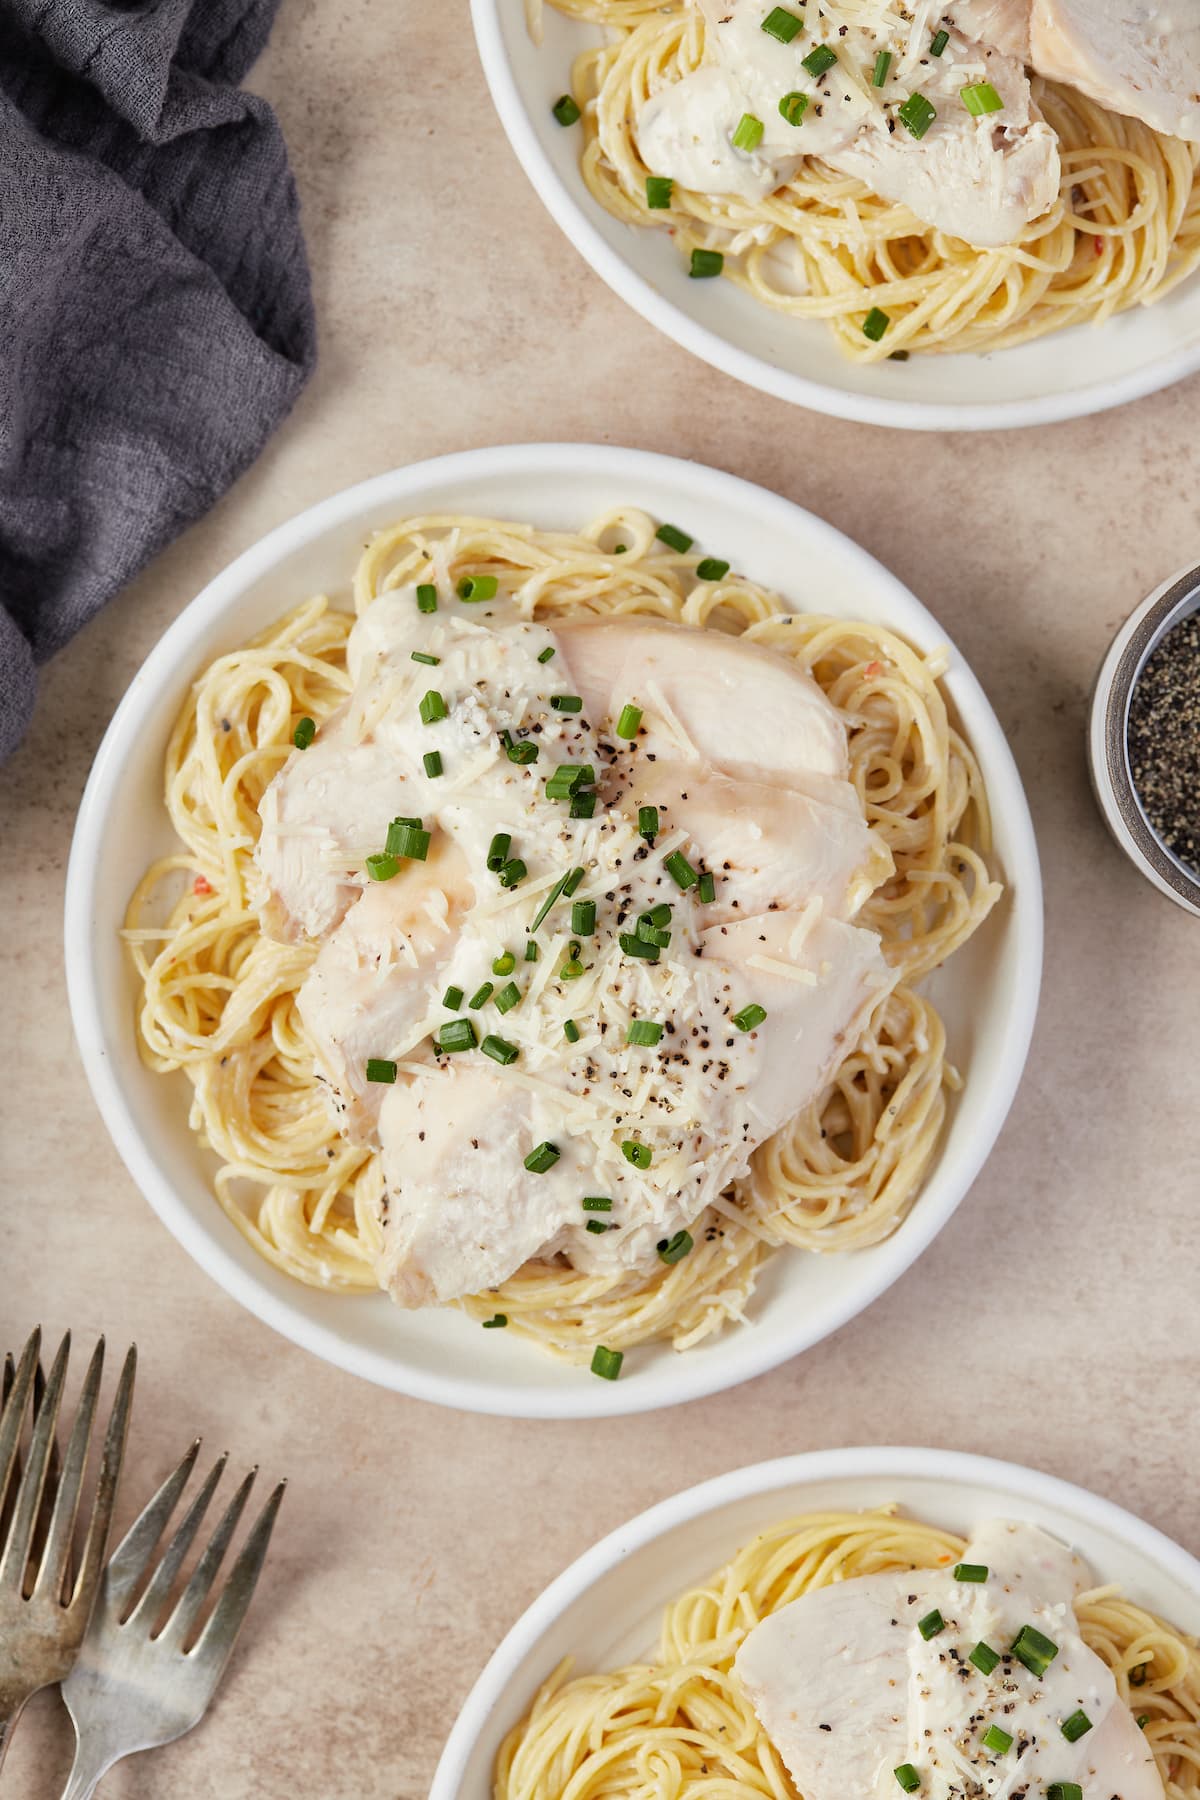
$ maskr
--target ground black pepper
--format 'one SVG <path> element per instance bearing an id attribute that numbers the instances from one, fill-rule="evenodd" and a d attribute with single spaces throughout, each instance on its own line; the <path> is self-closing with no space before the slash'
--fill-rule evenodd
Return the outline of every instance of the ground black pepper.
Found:
<path id="1" fill-rule="evenodd" d="M 1129 771 L 1151 827 L 1166 848 L 1193 870 L 1200 872 L 1200 613 L 1193 613 L 1170 629 L 1148 659 L 1131 696 L 1128 732 Z"/>

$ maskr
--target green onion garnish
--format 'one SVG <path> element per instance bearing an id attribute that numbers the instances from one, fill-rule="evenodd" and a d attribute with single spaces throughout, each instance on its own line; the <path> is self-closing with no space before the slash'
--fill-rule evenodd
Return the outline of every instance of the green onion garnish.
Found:
<path id="1" fill-rule="evenodd" d="M 457 1011 L 462 1007 L 464 996 L 464 991 L 460 986 L 452 985 L 447 987 L 443 996 L 442 1004 L 449 1010 Z"/>
<path id="2" fill-rule="evenodd" d="M 827 45 L 819 45 L 802 59 L 802 66 L 813 79 L 818 79 L 829 71 L 838 62 L 837 53 Z"/>
<path id="3" fill-rule="evenodd" d="M 573 1019 L 569 1019 L 564 1022 L 564 1035 L 567 1041 L 571 1043 L 579 1042 L 580 1032 L 577 1024 Z"/>
<path id="4" fill-rule="evenodd" d="M 556 101 L 551 110 L 559 125 L 563 127 L 569 127 L 577 123 L 581 116 L 581 111 L 573 97 L 569 94 L 564 94 Z"/>
<path id="5" fill-rule="evenodd" d="M 978 1584 L 987 1582 L 989 1571 L 987 1566 L 965 1563 L 959 1563 L 953 1570 L 954 1579 L 963 1583 Z"/>
<path id="6" fill-rule="evenodd" d="M 437 778 L 443 774 L 443 765 L 441 753 L 437 751 L 431 751 L 423 754 L 423 762 L 424 770 L 428 778 Z"/>
<path id="7" fill-rule="evenodd" d="M 995 1754 L 1004 1754 L 1011 1748 L 1014 1737 L 993 1723 L 983 1735 L 982 1740 L 983 1748 Z"/>
<path id="8" fill-rule="evenodd" d="M 609 1228 L 609 1223 L 602 1221 L 593 1219 L 586 1221 L 586 1229 L 590 1234 L 599 1235 L 606 1233 Z"/>
<path id="9" fill-rule="evenodd" d="M 523 860 L 519 858 L 512 858 L 504 864 L 498 873 L 498 880 L 501 886 L 506 889 L 512 889 L 524 879 L 527 874 L 527 868 Z"/>
<path id="10" fill-rule="evenodd" d="M 459 582 L 457 590 L 459 597 L 465 602 L 477 603 L 489 600 L 495 597 L 498 587 L 498 578 L 493 575 L 482 575 L 471 577 L 465 577 Z"/>
<path id="11" fill-rule="evenodd" d="M 551 697 L 550 704 L 553 709 L 561 713 L 576 714 L 582 711 L 582 698 L 575 695 L 557 695 Z"/>
<path id="12" fill-rule="evenodd" d="M 793 91 L 783 95 L 778 104 L 778 109 L 784 120 L 794 127 L 800 126 L 809 104 L 809 96 L 797 91 Z M 718 579 L 719 577 L 701 577 L 705 579 Z"/>
<path id="13" fill-rule="evenodd" d="M 544 899 L 530 926 L 530 931 L 536 931 L 559 899 L 567 891 L 568 883 L 576 872 L 569 869 L 555 884 Z M 578 873 L 581 880 L 583 871 L 581 868 Z M 577 880 L 574 885 L 579 885 Z"/>
<path id="14" fill-rule="evenodd" d="M 564 894 L 568 899 L 576 892 L 584 877 L 585 870 L 581 867 L 575 867 L 569 873 L 563 889 Z"/>
<path id="15" fill-rule="evenodd" d="M 659 958 L 659 952 L 662 947 L 641 937 L 621 932 L 618 936 L 618 944 L 623 953 L 634 958 L 656 962 Z"/>
<path id="16" fill-rule="evenodd" d="M 548 645 L 538 654 L 537 661 L 541 664 L 548 663 L 554 656 L 556 652 L 555 646 Z"/>
<path id="17" fill-rule="evenodd" d="M 872 307 L 866 317 L 862 327 L 863 335 L 873 342 L 879 342 L 885 334 L 890 323 L 890 316 L 877 307 Z"/>
<path id="18" fill-rule="evenodd" d="M 754 1030 L 764 1021 L 767 1016 L 766 1010 L 757 1003 L 750 1003 L 733 1016 L 732 1021 L 739 1031 L 745 1033 Z"/>
<path id="19" fill-rule="evenodd" d="M 1139 1687 L 1145 1684 L 1148 1672 L 1148 1665 L 1145 1661 L 1131 1668 L 1128 1673 L 1129 1685 Z"/>
<path id="20" fill-rule="evenodd" d="M 1080 1784 L 1069 1782 L 1052 1782 L 1047 1789 L 1047 1800 L 1083 1800 L 1083 1790 Z"/>
<path id="21" fill-rule="evenodd" d="M 715 899 L 715 877 L 710 871 L 704 871 L 700 877 L 697 893 L 698 900 L 703 904 L 711 904 Z"/>
<path id="22" fill-rule="evenodd" d="M 385 852 L 371 855 L 366 858 L 366 868 L 372 881 L 386 881 L 392 879 L 399 871 L 399 863 L 396 857 Z"/>
<path id="23" fill-rule="evenodd" d="M 897 109 L 897 116 L 914 139 L 922 139 L 936 118 L 936 109 L 923 94 L 913 92 Z"/>
<path id="24" fill-rule="evenodd" d="M 597 796 L 594 790 L 587 791 L 576 791 L 571 795 L 569 809 L 569 817 L 573 819 L 589 819 L 593 817 L 597 802 Z"/>
<path id="25" fill-rule="evenodd" d="M 651 925 L 658 927 L 668 926 L 672 923 L 673 909 L 670 903 L 660 902 L 639 917 L 639 925 L 643 919 Z"/>
<path id="26" fill-rule="evenodd" d="M 893 1772 L 897 1782 L 904 1792 L 911 1793 L 918 1791 L 921 1785 L 921 1777 L 913 1765 L 909 1763 L 905 1763 L 896 1767 Z"/>
<path id="27" fill-rule="evenodd" d="M 969 1655 L 969 1660 L 983 1675 L 989 1675 L 1001 1661 L 1001 1655 L 981 1639 L 974 1647 Z"/>
<path id="28" fill-rule="evenodd" d="M 673 179 L 659 176 L 648 176 L 645 185 L 647 207 L 652 210 L 664 210 L 672 207 Z"/>
<path id="29" fill-rule="evenodd" d="M 1075 1743 L 1093 1729 L 1092 1722 L 1081 1708 L 1063 1722 L 1060 1727 L 1063 1736 L 1067 1741 Z"/>
<path id="30" fill-rule="evenodd" d="M 523 997 L 521 989 L 513 982 L 508 982 L 495 996 L 495 1004 L 498 1011 L 506 1013 L 518 1005 Z"/>
<path id="31" fill-rule="evenodd" d="M 643 717 L 643 710 L 627 702 L 622 708 L 616 727 L 616 735 L 623 739 L 631 741 L 635 739 Z"/>
<path id="32" fill-rule="evenodd" d="M 515 764 L 524 766 L 529 765 L 537 761 L 539 753 L 538 746 L 530 740 L 520 740 L 506 746 L 506 753 L 509 760 Z"/>
<path id="33" fill-rule="evenodd" d="M 398 854 L 398 847 L 402 831 L 406 827 L 421 828 L 421 821 L 419 817 L 407 816 L 398 816 L 390 822 L 385 844 L 385 850 L 390 854 L 394 855 Z"/>
<path id="34" fill-rule="evenodd" d="M 881 50 L 878 55 L 875 62 L 872 79 L 872 85 L 876 88 L 881 88 L 885 85 L 893 58 L 891 52 L 887 50 Z"/>
<path id="35" fill-rule="evenodd" d="M 571 931 L 582 937 L 594 935 L 596 920 L 596 905 L 594 901 L 576 901 L 572 903 L 571 920 Z"/>
<path id="36" fill-rule="evenodd" d="M 483 1007 L 491 997 L 494 990 L 494 984 L 486 981 L 475 991 L 468 1002 L 469 1009 L 477 1010 Z"/>
<path id="37" fill-rule="evenodd" d="M 422 699 L 419 706 L 419 713 L 422 720 L 426 725 L 448 717 L 448 710 L 443 696 L 435 690 L 428 690 Z"/>
<path id="38" fill-rule="evenodd" d="M 624 1352 L 611 1350 L 603 1346 L 597 1346 L 594 1351 L 591 1363 L 591 1372 L 607 1380 L 616 1380 L 619 1376 Z"/>
<path id="39" fill-rule="evenodd" d="M 1140 1730 L 1144 1730 L 1150 1719 L 1150 1715 L 1146 1714 L 1137 1715 L 1136 1724 Z"/>
<path id="40" fill-rule="evenodd" d="M 986 82 L 968 85 L 961 92 L 960 97 L 965 108 L 972 117 L 981 117 L 1003 110 L 1004 101 L 993 85 Z"/>
<path id="41" fill-rule="evenodd" d="M 490 1319 L 481 1322 L 483 1329 L 501 1329 L 507 1327 L 508 1323 L 508 1316 L 501 1313 L 497 1313 Z"/>
<path id="42" fill-rule="evenodd" d="M 392 1060 L 373 1058 L 368 1058 L 366 1064 L 366 1078 L 369 1083 L 394 1084 L 397 1077 L 397 1063 Z"/>
<path id="43" fill-rule="evenodd" d="M 438 666 L 441 660 L 438 656 L 428 653 L 414 650 L 410 655 L 411 660 L 420 664 L 431 666 Z"/>
<path id="44" fill-rule="evenodd" d="M 646 1170 L 652 1163 L 652 1151 L 649 1146 L 634 1140 L 623 1140 L 621 1146 L 622 1154 L 629 1163 L 641 1170 Z"/>
<path id="45" fill-rule="evenodd" d="M 720 275 L 723 269 L 724 258 L 723 253 L 697 247 L 692 249 L 688 273 L 691 278 L 703 279 L 712 278 Z"/>
<path id="46" fill-rule="evenodd" d="M 934 1609 L 918 1621 L 917 1628 L 924 1640 L 928 1641 L 941 1632 L 945 1627 L 945 1621 L 939 1610 Z"/>
<path id="47" fill-rule="evenodd" d="M 316 734 L 316 723 L 311 717 L 305 716 L 298 721 L 293 733 L 293 742 L 296 748 L 304 750 L 310 746 Z"/>
<path id="48" fill-rule="evenodd" d="M 454 1053 L 474 1048 L 478 1041 L 474 1023 L 465 1017 L 448 1022 L 442 1026 L 437 1039 L 437 1049 L 443 1053 Z"/>
<path id="49" fill-rule="evenodd" d="M 936 58 L 940 58 L 949 42 L 949 32 L 941 28 L 934 36 L 930 45 L 930 55 Z"/>
<path id="50" fill-rule="evenodd" d="M 671 941 L 671 930 L 655 926 L 647 914 L 639 915 L 636 934 L 639 939 L 660 949 L 668 947 Z"/>
<path id="51" fill-rule="evenodd" d="M 589 765 L 566 763 L 556 766 L 546 781 L 546 798 L 553 800 L 568 800 L 578 788 L 591 785 L 594 781 L 594 769 Z"/>
<path id="52" fill-rule="evenodd" d="M 664 543 L 670 548 L 680 553 L 686 553 L 691 547 L 694 540 L 678 528 L 668 523 L 659 526 L 656 532 L 656 538 Z"/>
<path id="53" fill-rule="evenodd" d="M 591 1196 L 582 1198 L 582 1209 L 587 1212 L 610 1212 L 613 1207 L 613 1200 L 609 1197 L 601 1197 Z"/>
<path id="54" fill-rule="evenodd" d="M 539 959 L 539 948 L 537 943 L 531 939 L 526 943 L 524 955 L 524 960 L 529 963 L 536 963 Z"/>
<path id="55" fill-rule="evenodd" d="M 657 1245 L 657 1253 L 661 1261 L 669 1266 L 681 1261 L 692 1249 L 694 1241 L 686 1230 L 680 1230 L 668 1240 L 662 1240 Z"/>
<path id="56" fill-rule="evenodd" d="M 416 598 L 418 610 L 422 613 L 429 614 L 437 611 L 437 590 L 433 584 L 424 583 L 418 585 L 416 591 Z"/>
<path id="57" fill-rule="evenodd" d="M 576 957 L 570 957 L 564 962 L 559 971 L 559 980 L 573 980 L 581 978 L 586 971 L 581 961 Z"/>
<path id="58" fill-rule="evenodd" d="M 1030 1625 L 1024 1625 L 1012 1644 L 1012 1654 L 1036 1676 L 1042 1677 L 1058 1653 L 1058 1646 L 1034 1627 Z"/>
<path id="59" fill-rule="evenodd" d="M 726 561 L 714 558 L 704 558 L 697 565 L 696 574 L 699 579 L 707 581 L 722 580 L 728 573 L 731 565 Z"/>
<path id="60" fill-rule="evenodd" d="M 491 839 L 487 855 L 486 864 L 489 871 L 497 873 L 508 859 L 508 854 L 511 847 L 511 836 L 507 833 L 496 833 Z"/>
<path id="61" fill-rule="evenodd" d="M 511 974 L 516 965 L 516 959 L 512 952 L 505 951 L 492 962 L 492 973 L 501 976 Z"/>
<path id="62" fill-rule="evenodd" d="M 638 807 L 638 831 L 641 836 L 652 841 L 659 831 L 659 815 L 657 807 L 650 805 Z"/>
<path id="63" fill-rule="evenodd" d="M 548 1141 L 543 1141 L 532 1150 L 524 1159 L 524 1168 L 533 1173 L 545 1173 L 559 1160 L 560 1153 L 556 1146 Z"/>
<path id="64" fill-rule="evenodd" d="M 675 851 L 665 858 L 664 867 L 681 890 L 686 891 L 699 882 L 699 873 L 688 861 L 681 852 Z"/>
<path id="65" fill-rule="evenodd" d="M 397 820 L 389 827 L 387 849 L 392 855 L 411 860 L 426 861 L 432 835 L 418 824 L 407 820 Z"/>
<path id="66" fill-rule="evenodd" d="M 626 1042 L 630 1045 L 642 1047 L 653 1047 L 659 1043 L 663 1034 L 663 1026 L 656 1021 L 633 1020 L 628 1027 Z"/>
<path id="67" fill-rule="evenodd" d="M 496 1035 L 486 1035 L 480 1047 L 483 1053 L 502 1065 L 506 1066 L 517 1060 L 519 1053 L 518 1047 Z"/>
<path id="68" fill-rule="evenodd" d="M 803 22 L 800 17 L 782 7 L 774 7 L 762 22 L 761 29 L 781 43 L 791 43 L 802 29 Z"/>
<path id="69" fill-rule="evenodd" d="M 744 113 L 741 117 L 732 137 L 732 147 L 748 152 L 753 152 L 760 144 L 764 131 L 763 122 L 751 113 Z"/>

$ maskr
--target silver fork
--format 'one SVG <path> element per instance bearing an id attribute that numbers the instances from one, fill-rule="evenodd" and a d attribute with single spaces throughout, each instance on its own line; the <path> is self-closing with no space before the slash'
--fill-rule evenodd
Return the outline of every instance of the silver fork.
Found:
<path id="1" fill-rule="evenodd" d="M 135 1350 L 128 1351 L 109 1420 L 83 1554 L 74 1581 L 70 1571 L 72 1545 L 103 1367 L 104 1343 L 101 1338 L 90 1360 L 60 1473 L 55 1482 L 52 1467 L 56 1428 L 69 1357 L 70 1335 L 64 1337 L 39 1398 L 40 1331 L 35 1330 L 25 1345 L 0 1410 L 0 1765 L 17 1716 L 32 1693 L 63 1678 L 73 1663 L 91 1613 L 103 1564 L 129 1417 L 136 1364 Z M 20 1442 L 31 1395 L 33 1422 L 27 1458 L 20 1468 Z"/>
<path id="2" fill-rule="evenodd" d="M 218 1460 L 186 1510 L 137 1603 L 133 1598 L 193 1469 L 199 1448 L 197 1439 L 136 1520 L 108 1562 L 88 1631 L 61 1690 L 76 1729 L 77 1753 L 61 1800 L 89 1800 L 107 1769 L 127 1755 L 171 1742 L 191 1729 L 204 1714 L 230 1657 L 255 1589 L 286 1483 L 278 1483 L 259 1515 L 194 1646 L 188 1643 L 255 1481 L 255 1469 L 241 1481 L 161 1630 L 155 1630 L 225 1467 L 225 1456 Z"/>

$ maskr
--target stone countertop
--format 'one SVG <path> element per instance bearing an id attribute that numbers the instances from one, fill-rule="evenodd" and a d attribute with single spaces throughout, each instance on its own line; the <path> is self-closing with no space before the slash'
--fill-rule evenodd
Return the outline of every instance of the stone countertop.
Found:
<path id="1" fill-rule="evenodd" d="M 298 172 L 322 331 L 321 368 L 295 413 L 251 473 L 46 669 L 32 739 L 0 774 L 6 1025 L 0 1091 L 1 1343 L 15 1346 L 33 1324 L 138 1343 L 142 1357 L 125 1495 L 148 1492 L 193 1437 L 291 1482 L 267 1576 L 219 1700 L 203 1725 L 173 1747 L 122 1765 L 104 1784 L 105 1799 L 421 1800 L 461 1700 L 499 1637 L 553 1575 L 611 1526 L 676 1489 L 735 1465 L 803 1448 L 906 1441 L 989 1453 L 1055 1472 L 1125 1504 L 1200 1554 L 1195 1387 L 1200 1345 L 1193 1215 L 1200 1167 L 1200 927 L 1136 876 L 1106 837 L 1089 793 L 1083 750 L 1087 691 L 1112 632 L 1143 594 L 1200 550 L 1198 380 L 1111 415 L 1038 431 L 967 437 L 892 434 L 789 409 L 706 368 L 656 334 L 591 274 L 537 201 L 500 132 L 476 59 L 465 8 L 352 0 L 289 0 L 253 82 L 279 108 Z M 229 1301 L 161 1228 L 110 1147 L 74 1053 L 61 968 L 60 913 L 71 826 L 91 759 L 121 693 L 162 631 L 212 574 L 268 529 L 329 492 L 399 463 L 462 447 L 543 438 L 623 443 L 704 460 L 774 488 L 841 527 L 889 565 L 944 622 L 988 688 L 1027 782 L 1045 866 L 1048 942 L 1041 1015 L 1028 1074 L 996 1151 L 961 1211 L 916 1268 L 866 1314 L 808 1355 L 737 1391 L 666 1413 L 598 1423 L 534 1424 L 452 1414 L 362 1385 L 286 1343 Z M 0 1788 L 18 1800 L 56 1796 L 69 1761 L 70 1729 L 57 1698 L 42 1695 L 20 1724 Z"/>

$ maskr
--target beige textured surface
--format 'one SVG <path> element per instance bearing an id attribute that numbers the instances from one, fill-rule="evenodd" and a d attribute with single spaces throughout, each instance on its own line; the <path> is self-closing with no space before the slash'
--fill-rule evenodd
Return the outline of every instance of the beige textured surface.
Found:
<path id="1" fill-rule="evenodd" d="M 33 740 L 0 775 L 5 1025 L 0 1062 L 0 1343 L 17 1341 L 35 1320 L 140 1343 L 142 1363 L 127 1493 L 147 1490 L 194 1434 L 292 1479 L 268 1579 L 219 1704 L 182 1743 L 113 1772 L 102 1792 L 113 1799 L 420 1800 L 457 1707 L 491 1647 L 549 1578 L 607 1527 L 695 1478 L 797 1448 L 877 1441 L 960 1447 L 1025 1460 L 1126 1503 L 1200 1554 L 1195 1383 L 1200 1340 L 1195 1241 L 1200 1162 L 1200 928 L 1133 875 L 1102 833 L 1081 756 L 1086 691 L 1112 630 L 1143 592 L 1200 548 L 1198 382 L 1101 420 L 988 439 L 901 437 L 794 412 L 709 371 L 658 337 L 587 271 L 530 191 L 493 120 L 461 0 L 289 0 L 256 82 L 280 107 L 298 169 L 324 334 L 319 377 L 258 468 L 47 671 Z M 74 1058 L 60 963 L 60 906 L 71 825 L 90 759 L 122 690 L 161 631 L 211 574 L 268 528 L 329 491 L 402 461 L 464 446 L 538 437 L 623 442 L 704 459 L 776 488 L 853 534 L 919 592 L 973 660 L 1005 723 L 1030 790 L 1048 881 L 1048 973 L 1032 1064 L 999 1149 L 956 1220 L 916 1270 L 865 1316 L 812 1354 L 735 1394 L 627 1423 L 539 1425 L 454 1416 L 362 1386 L 294 1349 L 233 1307 L 160 1228 L 111 1150 Z M 43 1698 L 22 1723 L 0 1789 L 17 1800 L 57 1794 L 70 1746 L 58 1702 Z"/>

